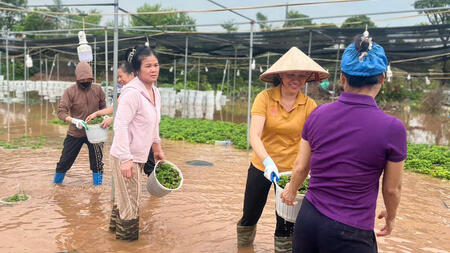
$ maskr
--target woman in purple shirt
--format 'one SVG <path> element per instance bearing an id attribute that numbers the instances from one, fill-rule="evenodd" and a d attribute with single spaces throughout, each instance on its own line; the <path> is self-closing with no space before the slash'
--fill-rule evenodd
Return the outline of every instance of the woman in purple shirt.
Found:
<path id="1" fill-rule="evenodd" d="M 394 117 L 386 114 L 378 108 L 374 99 L 384 82 L 387 65 L 387 59 L 381 46 L 373 42 L 367 31 L 363 35 L 357 36 L 354 42 L 348 46 L 342 57 L 341 68 L 341 80 L 344 86 L 344 91 L 336 102 L 317 107 L 311 114 L 304 125 L 300 147 L 300 152 L 294 165 L 291 181 L 282 194 L 283 201 L 290 205 L 294 204 L 296 192 L 310 172 L 310 177 L 308 191 L 303 201 L 295 226 L 293 238 L 293 252 L 311 253 L 316 252 L 336 252 L 354 253 L 378 252 L 374 230 L 375 211 L 379 185 L 379 178 L 383 173 L 382 192 L 386 209 L 379 214 L 378 218 L 385 218 L 386 225 L 376 234 L 380 236 L 389 235 L 393 229 L 400 198 L 402 171 L 406 157 L 406 130 L 404 124 Z"/>
<path id="2" fill-rule="evenodd" d="M 140 176 L 149 154 L 150 146 L 153 149 L 155 160 L 164 160 L 164 154 L 161 148 L 161 140 L 159 136 L 159 128 L 161 104 L 159 90 L 154 86 L 159 74 L 159 65 L 157 55 L 148 47 L 137 47 L 128 57 L 137 76 L 123 88 L 114 123 L 114 137 L 110 152 L 112 159 L 112 168 L 115 188 L 115 201 L 111 215 L 110 230 L 116 233 L 116 239 L 132 241 L 138 239 L 139 231 L 139 200 L 141 191 Z"/>

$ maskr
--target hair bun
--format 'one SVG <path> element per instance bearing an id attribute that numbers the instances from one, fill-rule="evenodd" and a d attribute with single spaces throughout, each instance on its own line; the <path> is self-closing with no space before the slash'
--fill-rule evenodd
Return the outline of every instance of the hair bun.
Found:
<path id="1" fill-rule="evenodd" d="M 125 60 L 126 62 L 130 62 L 131 63 L 133 58 L 136 53 L 136 47 L 128 49 L 125 55 Z"/>

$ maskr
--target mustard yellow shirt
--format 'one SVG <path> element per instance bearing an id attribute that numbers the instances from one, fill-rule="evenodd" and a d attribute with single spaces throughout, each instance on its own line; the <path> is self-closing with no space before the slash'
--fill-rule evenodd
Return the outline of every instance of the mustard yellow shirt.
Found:
<path id="1" fill-rule="evenodd" d="M 264 146 L 269 155 L 273 160 L 278 168 L 279 172 L 291 171 L 299 150 L 299 146 L 303 126 L 307 118 L 310 114 L 317 106 L 314 100 L 300 92 L 299 93 L 291 111 L 287 112 L 281 105 L 281 84 L 279 86 L 269 89 L 263 91 L 258 94 L 252 106 L 251 115 L 257 115 L 265 118 L 265 123 L 262 132 L 261 138 Z M 264 171 L 264 165 L 253 150 L 251 163 L 260 170 Z"/>

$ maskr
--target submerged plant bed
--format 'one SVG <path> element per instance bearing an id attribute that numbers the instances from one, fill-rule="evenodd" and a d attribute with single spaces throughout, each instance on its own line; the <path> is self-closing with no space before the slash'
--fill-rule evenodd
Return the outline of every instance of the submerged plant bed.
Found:
<path id="1" fill-rule="evenodd" d="M 3 198 L 1 201 L 6 204 L 12 204 L 25 201 L 29 199 L 30 197 L 24 193 L 17 193 L 9 197 Z"/>
<path id="2" fill-rule="evenodd" d="M 160 135 L 165 138 L 173 140 L 180 140 L 195 143 L 200 143 L 213 144 L 218 140 L 231 140 L 235 148 L 241 149 L 245 149 L 247 144 L 247 124 L 237 124 L 229 122 L 193 119 L 179 118 L 171 118 L 164 115 L 161 120 L 159 128 L 160 130 Z"/>
<path id="3" fill-rule="evenodd" d="M 288 182 L 289 184 L 291 177 L 291 175 L 281 175 L 280 180 L 277 182 L 278 186 L 279 186 L 284 189 Z M 298 191 L 299 194 L 304 194 L 307 192 L 307 188 L 309 183 L 309 178 L 306 178 L 303 184 Z"/>
<path id="4" fill-rule="evenodd" d="M 36 149 L 40 148 L 45 144 L 47 140 L 45 136 L 23 136 L 21 137 L 15 138 L 10 141 L 10 142 L 2 140 L 0 140 L 0 147 L 6 149 L 12 149 L 27 148 Z"/>
<path id="5" fill-rule="evenodd" d="M 169 189 L 175 189 L 179 187 L 181 182 L 181 178 L 178 171 L 171 165 L 167 163 L 159 163 L 155 170 L 157 179 L 160 184 Z"/>
<path id="6" fill-rule="evenodd" d="M 65 121 L 61 120 L 57 119 L 59 120 L 50 120 L 50 123 L 58 125 L 69 125 L 69 123 Z"/>

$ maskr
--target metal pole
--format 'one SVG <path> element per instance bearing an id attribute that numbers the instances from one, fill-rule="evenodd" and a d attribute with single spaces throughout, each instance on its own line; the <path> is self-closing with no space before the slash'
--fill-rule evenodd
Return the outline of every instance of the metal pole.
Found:
<path id="1" fill-rule="evenodd" d="M 174 55 L 174 70 L 173 68 L 174 77 L 173 84 L 175 88 L 176 85 L 176 58 Z"/>
<path id="2" fill-rule="evenodd" d="M 333 88 L 333 101 L 335 100 L 336 96 L 336 82 L 338 67 L 340 51 L 340 48 L 341 44 L 339 40 L 336 62 L 334 75 Z"/>
<path id="3" fill-rule="evenodd" d="M 231 121 L 234 122 L 234 107 L 235 89 L 236 81 L 237 63 L 237 49 L 235 46 L 234 61 L 234 67 L 233 82 L 232 99 L 232 113 L 231 117 L 232 117 Z"/>
<path id="4" fill-rule="evenodd" d="M 198 81 L 197 90 L 199 90 L 200 82 L 200 58 L 198 58 L 198 76 L 197 77 Z"/>
<path id="5" fill-rule="evenodd" d="M 230 90 L 230 76 L 231 62 L 228 64 L 227 77 L 227 94 L 229 94 Z"/>
<path id="6" fill-rule="evenodd" d="M 57 79 L 59 82 L 60 78 L 60 74 L 59 70 L 60 66 L 60 61 L 59 52 L 57 55 Z"/>
<path id="7" fill-rule="evenodd" d="M 0 50 L 0 75 L 2 75 L 2 53 Z"/>
<path id="8" fill-rule="evenodd" d="M 254 23 L 252 20 L 251 24 L 250 35 L 250 42 L 249 61 L 249 71 L 248 90 L 248 99 L 247 118 L 247 150 L 249 150 L 250 138 L 250 115 L 251 99 L 251 95 L 252 75 L 252 70 L 251 66 L 253 58 L 253 35 Z"/>
<path id="9" fill-rule="evenodd" d="M 94 83 L 98 82 L 97 81 L 96 60 L 96 37 L 94 37 L 94 61 L 93 66 L 94 64 L 93 68 L 94 66 Z"/>
<path id="10" fill-rule="evenodd" d="M 267 57 L 266 70 L 269 68 L 270 52 L 269 51 L 267 54 Z M 267 87 L 268 83 L 266 81 L 265 83 L 265 89 L 267 89 Z"/>
<path id="11" fill-rule="evenodd" d="M 108 40 L 107 27 L 105 27 L 105 75 L 106 87 L 110 86 L 109 85 L 108 66 Z M 106 98 L 108 98 L 108 88 L 106 88 Z"/>
<path id="12" fill-rule="evenodd" d="M 188 102 L 187 101 L 186 95 L 187 95 L 186 87 L 187 85 L 187 70 L 188 58 L 187 60 L 188 52 L 188 38 L 186 35 L 185 52 L 185 56 L 184 73 L 184 103 Z"/>
<path id="13" fill-rule="evenodd" d="M 311 56 L 311 51 L 312 35 L 312 30 L 310 30 L 309 33 L 309 37 L 308 52 L 308 56 Z M 307 81 L 305 88 L 305 95 L 308 95 L 308 87 L 309 83 Z"/>
<path id="14" fill-rule="evenodd" d="M 24 127 L 24 134 L 26 137 L 27 133 L 27 69 L 28 69 L 26 65 L 27 55 L 27 44 L 25 38 L 24 40 L 24 79 L 24 113 L 25 117 Z"/>
<path id="15" fill-rule="evenodd" d="M 117 110 L 117 84 L 116 86 L 118 73 L 117 74 L 118 60 L 118 8 L 119 8 L 118 4 L 118 0 L 114 0 L 114 29 L 113 56 L 113 85 L 114 89 L 113 94 L 113 117 L 115 117 Z M 112 177 L 111 190 L 111 201 L 114 202 L 115 196 L 115 187 L 113 178 Z"/>
<path id="16" fill-rule="evenodd" d="M 10 126 L 10 115 L 9 117 L 10 109 L 10 92 L 9 79 L 10 81 L 9 72 L 9 38 L 8 40 L 9 34 L 9 30 L 10 29 L 6 30 L 5 38 L 6 48 L 6 67 L 7 93 L 7 116 L 8 134 L 8 141 L 10 141 L 10 130 L 9 132 Z"/>
<path id="17" fill-rule="evenodd" d="M 45 61 L 45 75 L 47 83 L 48 81 L 48 77 L 49 79 L 48 74 L 48 60 L 46 56 Z"/>
<path id="18" fill-rule="evenodd" d="M 12 57 L 12 64 L 13 62 L 12 67 L 12 78 L 15 82 L 15 57 Z"/>
<path id="19" fill-rule="evenodd" d="M 234 59 L 234 70 L 233 83 L 232 100 L 234 104 L 234 97 L 236 81 L 237 64 L 237 48 L 235 48 Z"/>
<path id="20" fill-rule="evenodd" d="M 115 5 L 114 6 L 114 34 L 113 55 L 113 85 L 114 89 L 113 98 L 114 118 L 116 113 L 117 107 L 117 85 L 115 85 L 117 82 L 117 76 L 118 52 L 118 0 L 114 0 Z"/>
<path id="21" fill-rule="evenodd" d="M 39 50 L 39 66 L 41 86 L 41 93 L 42 91 L 42 63 L 43 65 L 42 60 L 42 56 L 41 51 L 43 50 Z"/>

